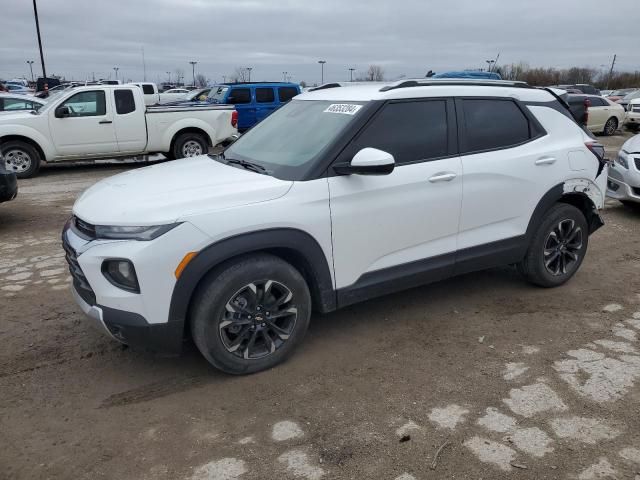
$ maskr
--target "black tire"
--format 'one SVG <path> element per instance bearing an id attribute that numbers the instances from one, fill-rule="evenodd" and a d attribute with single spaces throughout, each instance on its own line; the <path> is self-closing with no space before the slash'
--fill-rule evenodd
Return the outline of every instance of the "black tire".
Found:
<path id="1" fill-rule="evenodd" d="M 38 173 L 41 163 L 41 158 L 36 148 L 25 142 L 19 141 L 10 141 L 1 144 L 5 163 L 7 170 L 15 172 L 17 177 L 21 179 L 34 177 Z"/>
<path id="2" fill-rule="evenodd" d="M 585 257 L 588 245 L 588 226 L 584 214 L 574 206 L 562 203 L 558 203 L 551 208 L 534 234 L 531 241 L 525 257 L 518 265 L 518 269 L 528 281 L 536 285 L 547 288 L 559 286 L 565 283 L 576 273 Z M 571 239 L 571 236 L 575 230 L 579 231 Z M 569 232 L 569 226 L 573 229 Z M 551 263 L 547 263 L 552 259 Z"/>
<path id="3" fill-rule="evenodd" d="M 178 136 L 173 143 L 173 147 L 170 153 L 171 158 L 174 159 L 186 158 L 201 155 L 206 155 L 208 152 L 208 143 L 206 138 L 202 134 L 196 133 L 185 133 Z"/>
<path id="4" fill-rule="evenodd" d="M 286 359 L 302 341 L 309 325 L 311 310 L 311 298 L 308 286 L 299 271 L 278 257 L 267 254 L 256 254 L 243 257 L 216 270 L 206 277 L 195 296 L 191 309 L 191 330 L 194 341 L 199 350 L 212 365 L 229 374 L 250 374 L 273 367 Z M 279 301 L 281 306 L 274 306 Z"/>
<path id="5" fill-rule="evenodd" d="M 636 202 L 629 201 L 625 200 L 622 200 L 621 203 L 626 207 L 637 212 L 640 212 L 640 203 Z"/>
<path id="6" fill-rule="evenodd" d="M 603 135 L 608 136 L 614 135 L 618 128 L 618 121 L 616 117 L 610 117 L 605 124 L 603 131 Z"/>

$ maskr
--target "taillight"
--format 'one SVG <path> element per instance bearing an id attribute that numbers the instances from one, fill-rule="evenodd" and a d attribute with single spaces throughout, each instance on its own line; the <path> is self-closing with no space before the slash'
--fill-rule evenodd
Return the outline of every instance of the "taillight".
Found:
<path id="1" fill-rule="evenodd" d="M 609 160 L 605 158 L 606 153 L 605 151 L 605 147 L 601 144 L 597 142 L 585 142 L 585 146 L 595 155 L 599 162 L 598 170 L 596 176 L 597 177 L 603 172 L 604 166 L 608 164 Z"/>
<path id="2" fill-rule="evenodd" d="M 238 113 L 235 109 L 232 113 L 231 121 L 231 125 L 235 128 L 237 127 L 238 121 Z"/>
<path id="3" fill-rule="evenodd" d="M 589 116 L 589 108 L 591 105 L 591 101 L 587 98 L 585 98 L 584 101 L 584 124 L 585 126 L 588 124 Z"/>

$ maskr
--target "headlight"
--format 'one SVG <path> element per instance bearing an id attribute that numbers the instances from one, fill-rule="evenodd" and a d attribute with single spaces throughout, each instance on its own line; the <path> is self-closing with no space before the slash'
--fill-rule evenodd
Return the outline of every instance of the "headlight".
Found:
<path id="1" fill-rule="evenodd" d="M 616 163 L 617 163 L 623 167 L 623 168 L 628 169 L 628 164 L 627 159 L 620 154 L 619 154 L 616 159 Z"/>
<path id="2" fill-rule="evenodd" d="M 125 239 L 143 241 L 150 241 L 164 234 L 179 225 L 179 223 L 174 223 L 174 224 L 151 226 L 103 226 L 97 225 L 95 228 L 96 238 L 101 239 Z"/>

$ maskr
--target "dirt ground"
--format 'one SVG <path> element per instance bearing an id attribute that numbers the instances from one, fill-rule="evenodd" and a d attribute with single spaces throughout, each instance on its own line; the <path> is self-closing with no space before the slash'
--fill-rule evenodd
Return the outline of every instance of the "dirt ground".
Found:
<path id="1" fill-rule="evenodd" d="M 607 225 L 591 237 L 589 253 L 579 273 L 568 285 L 552 290 L 533 288 L 508 267 L 472 274 L 363 303 L 329 315 L 314 317 L 305 343 L 286 364 L 254 376 L 230 377 L 217 372 L 191 347 L 180 358 L 164 358 L 120 346 L 91 328 L 72 299 L 59 236 L 75 197 L 100 178 L 141 166 L 135 164 L 44 168 L 39 178 L 21 181 L 18 199 L 0 207 L 0 478 L 5 479 L 231 480 L 238 479 L 386 479 L 485 478 L 561 479 L 640 478 L 640 215 L 610 201 L 603 213 Z M 605 140 L 612 155 L 622 143 L 622 136 Z"/>

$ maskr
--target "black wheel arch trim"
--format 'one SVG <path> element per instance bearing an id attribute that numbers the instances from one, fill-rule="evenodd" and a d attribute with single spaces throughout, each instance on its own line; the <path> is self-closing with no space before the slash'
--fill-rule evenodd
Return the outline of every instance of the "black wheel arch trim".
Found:
<path id="1" fill-rule="evenodd" d="M 336 309 L 336 293 L 334 289 L 329 263 L 320 245 L 310 234 L 293 228 L 275 228 L 241 234 L 218 241 L 201 250 L 189 263 L 176 282 L 171 299 L 168 322 L 186 324 L 188 317 L 191 300 L 202 279 L 214 269 L 223 263 L 233 258 L 251 253 L 264 252 L 271 253 L 284 259 L 300 270 L 305 279 L 309 283 L 314 309 L 323 313 L 327 313 Z"/>

